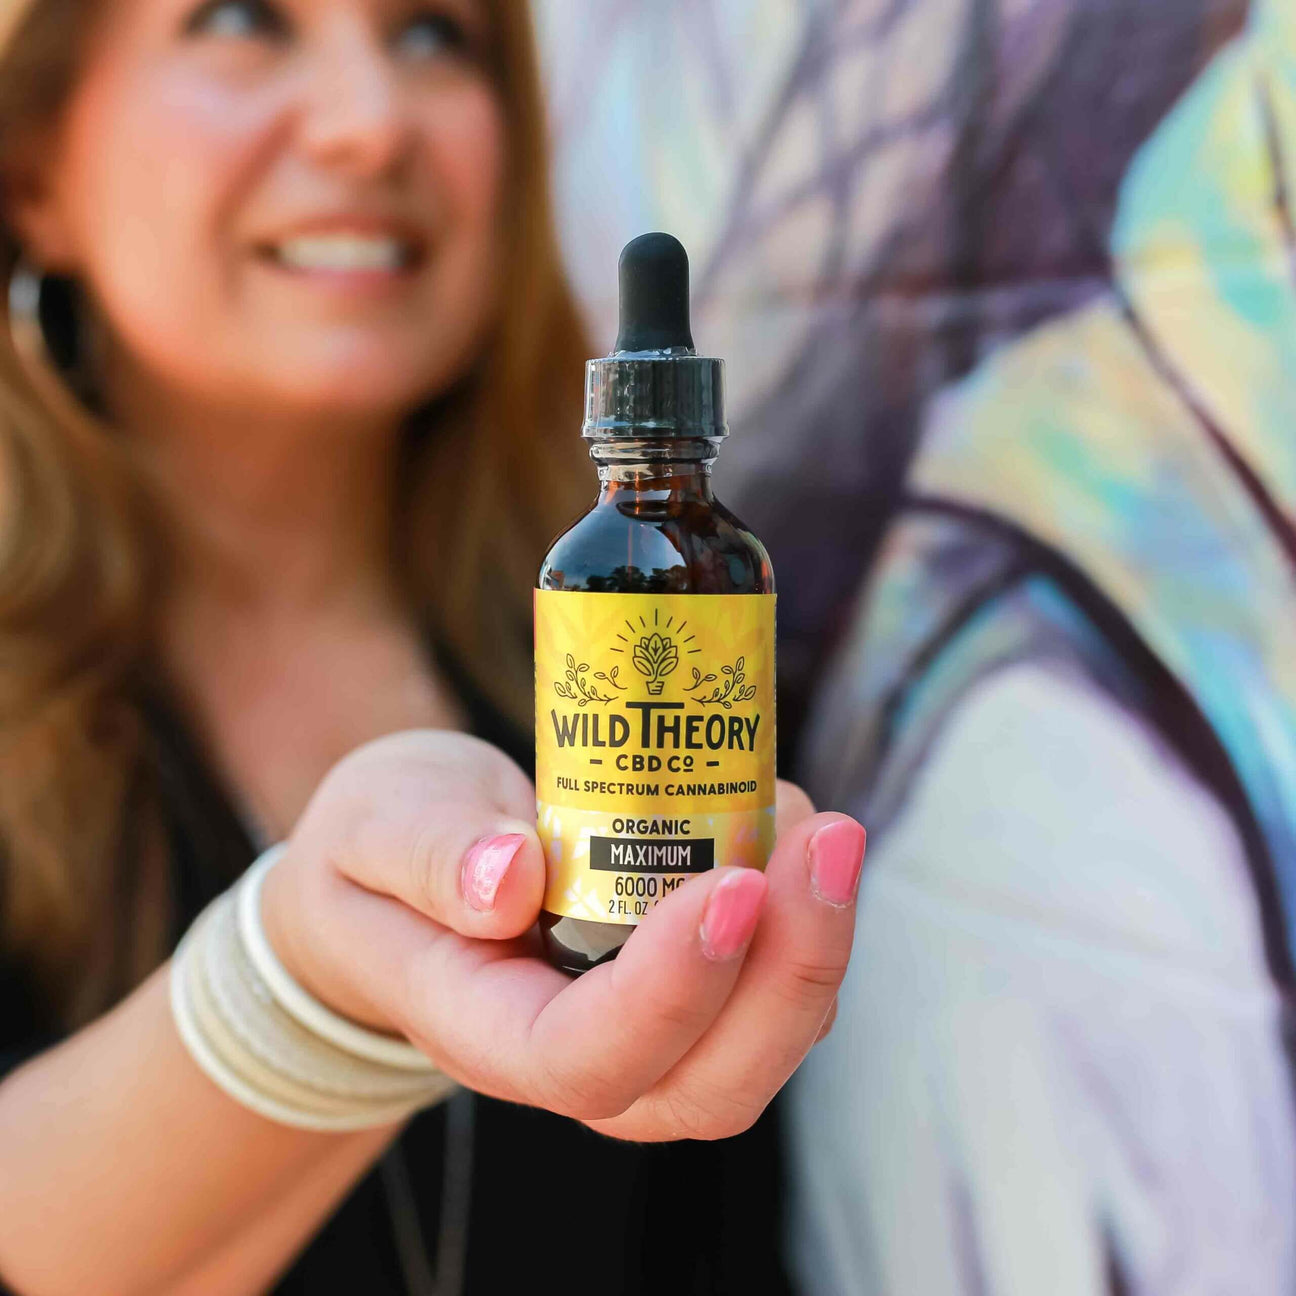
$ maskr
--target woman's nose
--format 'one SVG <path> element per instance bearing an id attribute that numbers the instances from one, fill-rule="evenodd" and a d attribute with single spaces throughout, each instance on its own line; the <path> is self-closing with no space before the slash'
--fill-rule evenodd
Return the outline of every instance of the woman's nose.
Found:
<path id="1" fill-rule="evenodd" d="M 367 178 L 386 173 L 402 162 L 410 146 L 412 127 L 401 91 L 399 71 L 386 50 L 379 45 L 371 32 L 346 26 L 335 31 L 311 61 L 301 131 L 302 146 L 317 163 Z"/>

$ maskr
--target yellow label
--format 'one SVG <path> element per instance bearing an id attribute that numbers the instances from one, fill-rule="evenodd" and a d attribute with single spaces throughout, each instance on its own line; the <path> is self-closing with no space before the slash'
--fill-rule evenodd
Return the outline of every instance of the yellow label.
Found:
<path id="1" fill-rule="evenodd" d="M 775 595 L 651 595 L 536 590 L 535 598 L 538 828 L 549 863 L 544 908 L 551 913 L 605 923 L 636 924 L 656 902 L 692 875 L 724 864 L 764 868 L 773 845 L 775 821 Z"/>

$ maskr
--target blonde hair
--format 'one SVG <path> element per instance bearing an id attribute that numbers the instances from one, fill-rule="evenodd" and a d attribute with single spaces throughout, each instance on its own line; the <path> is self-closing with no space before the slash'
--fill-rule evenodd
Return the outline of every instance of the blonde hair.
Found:
<path id="1" fill-rule="evenodd" d="M 152 621 L 162 575 L 152 562 L 158 523 L 125 448 L 55 373 L 36 370 L 15 346 L 7 313 L 0 332 L 0 930 L 6 952 L 26 967 L 69 1026 L 87 1020 L 140 980 L 163 957 L 168 926 L 167 843 L 137 685 L 151 664 Z M 550 208 L 542 92 L 526 0 L 494 0 L 496 73 L 508 125 L 510 176 L 501 282 L 510 286 L 493 334 L 471 375 L 432 410 L 433 427 L 410 428 L 393 537 L 393 561 L 415 614 L 430 626 L 486 697 L 527 732 L 532 722 L 531 588 L 546 543 L 577 510 L 584 485 L 579 464 L 580 375 L 588 347 L 560 261 Z M 86 0 L 0 0 L 0 152 L 58 111 L 77 70 L 68 34 L 83 23 Z M 7 282 L 21 253 L 12 235 L 0 228 L 0 271 Z"/>

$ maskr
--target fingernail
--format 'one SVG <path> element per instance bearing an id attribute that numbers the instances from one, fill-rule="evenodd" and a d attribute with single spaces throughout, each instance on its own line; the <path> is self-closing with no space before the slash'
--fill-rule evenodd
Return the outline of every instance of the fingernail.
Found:
<path id="1" fill-rule="evenodd" d="M 493 910 L 499 888 L 517 852 L 526 839 L 525 833 L 514 833 L 480 839 L 472 846 L 464 858 L 462 872 L 462 887 L 465 898 L 472 908 L 485 912 Z"/>
<path id="2" fill-rule="evenodd" d="M 834 907 L 847 907 L 854 903 L 862 867 L 866 840 L 863 828 L 852 820 L 837 820 L 812 834 L 808 848 L 811 866 L 812 889 L 818 897 Z"/>
<path id="3" fill-rule="evenodd" d="M 701 925 L 701 936 L 704 953 L 711 959 L 719 961 L 731 959 L 742 953 L 753 936 L 764 901 L 766 886 L 764 875 L 754 870 L 743 868 L 723 879 L 714 889 L 706 904 Z"/>

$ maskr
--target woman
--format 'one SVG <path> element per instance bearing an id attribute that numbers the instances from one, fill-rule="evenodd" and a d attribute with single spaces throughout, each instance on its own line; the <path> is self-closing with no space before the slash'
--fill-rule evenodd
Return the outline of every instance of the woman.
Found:
<path id="1" fill-rule="evenodd" d="M 19 1292 L 244 1292 L 286 1290 L 428 1291 L 430 1265 L 454 1287 L 465 1198 L 463 1119 L 324 1135 L 264 1120 L 208 1082 L 176 1034 L 161 957 L 191 920 L 268 843 L 287 838 L 259 914 L 287 974 L 325 1006 L 376 1032 L 408 1036 L 451 1077 L 494 1097 L 575 1117 L 600 1133 L 638 1142 L 717 1138 L 748 1128 L 825 1026 L 849 950 L 863 830 L 783 788 L 780 841 L 766 876 L 723 871 L 683 886 L 645 922 L 618 962 L 571 983 L 528 955 L 543 876 L 527 762 L 529 587 L 535 557 L 568 511 L 581 339 L 552 247 L 539 138 L 539 99 L 524 6 L 456 0 L 428 7 L 396 0 L 33 0 L 4 6 L 0 171 L 13 272 L 13 347 L 0 346 L 5 531 L 0 553 L 0 832 L 4 853 L 5 1032 L 15 1068 L 0 1087 L 0 1275 Z M 572 1255 L 601 1290 L 770 1286 L 767 1221 L 745 1212 L 763 1172 L 760 1148 L 739 1139 L 725 1155 L 695 1143 L 655 1156 L 530 1112 L 479 1104 L 467 1283 L 498 1292 Z M 692 1208 L 662 1213 L 685 1182 Z"/>

